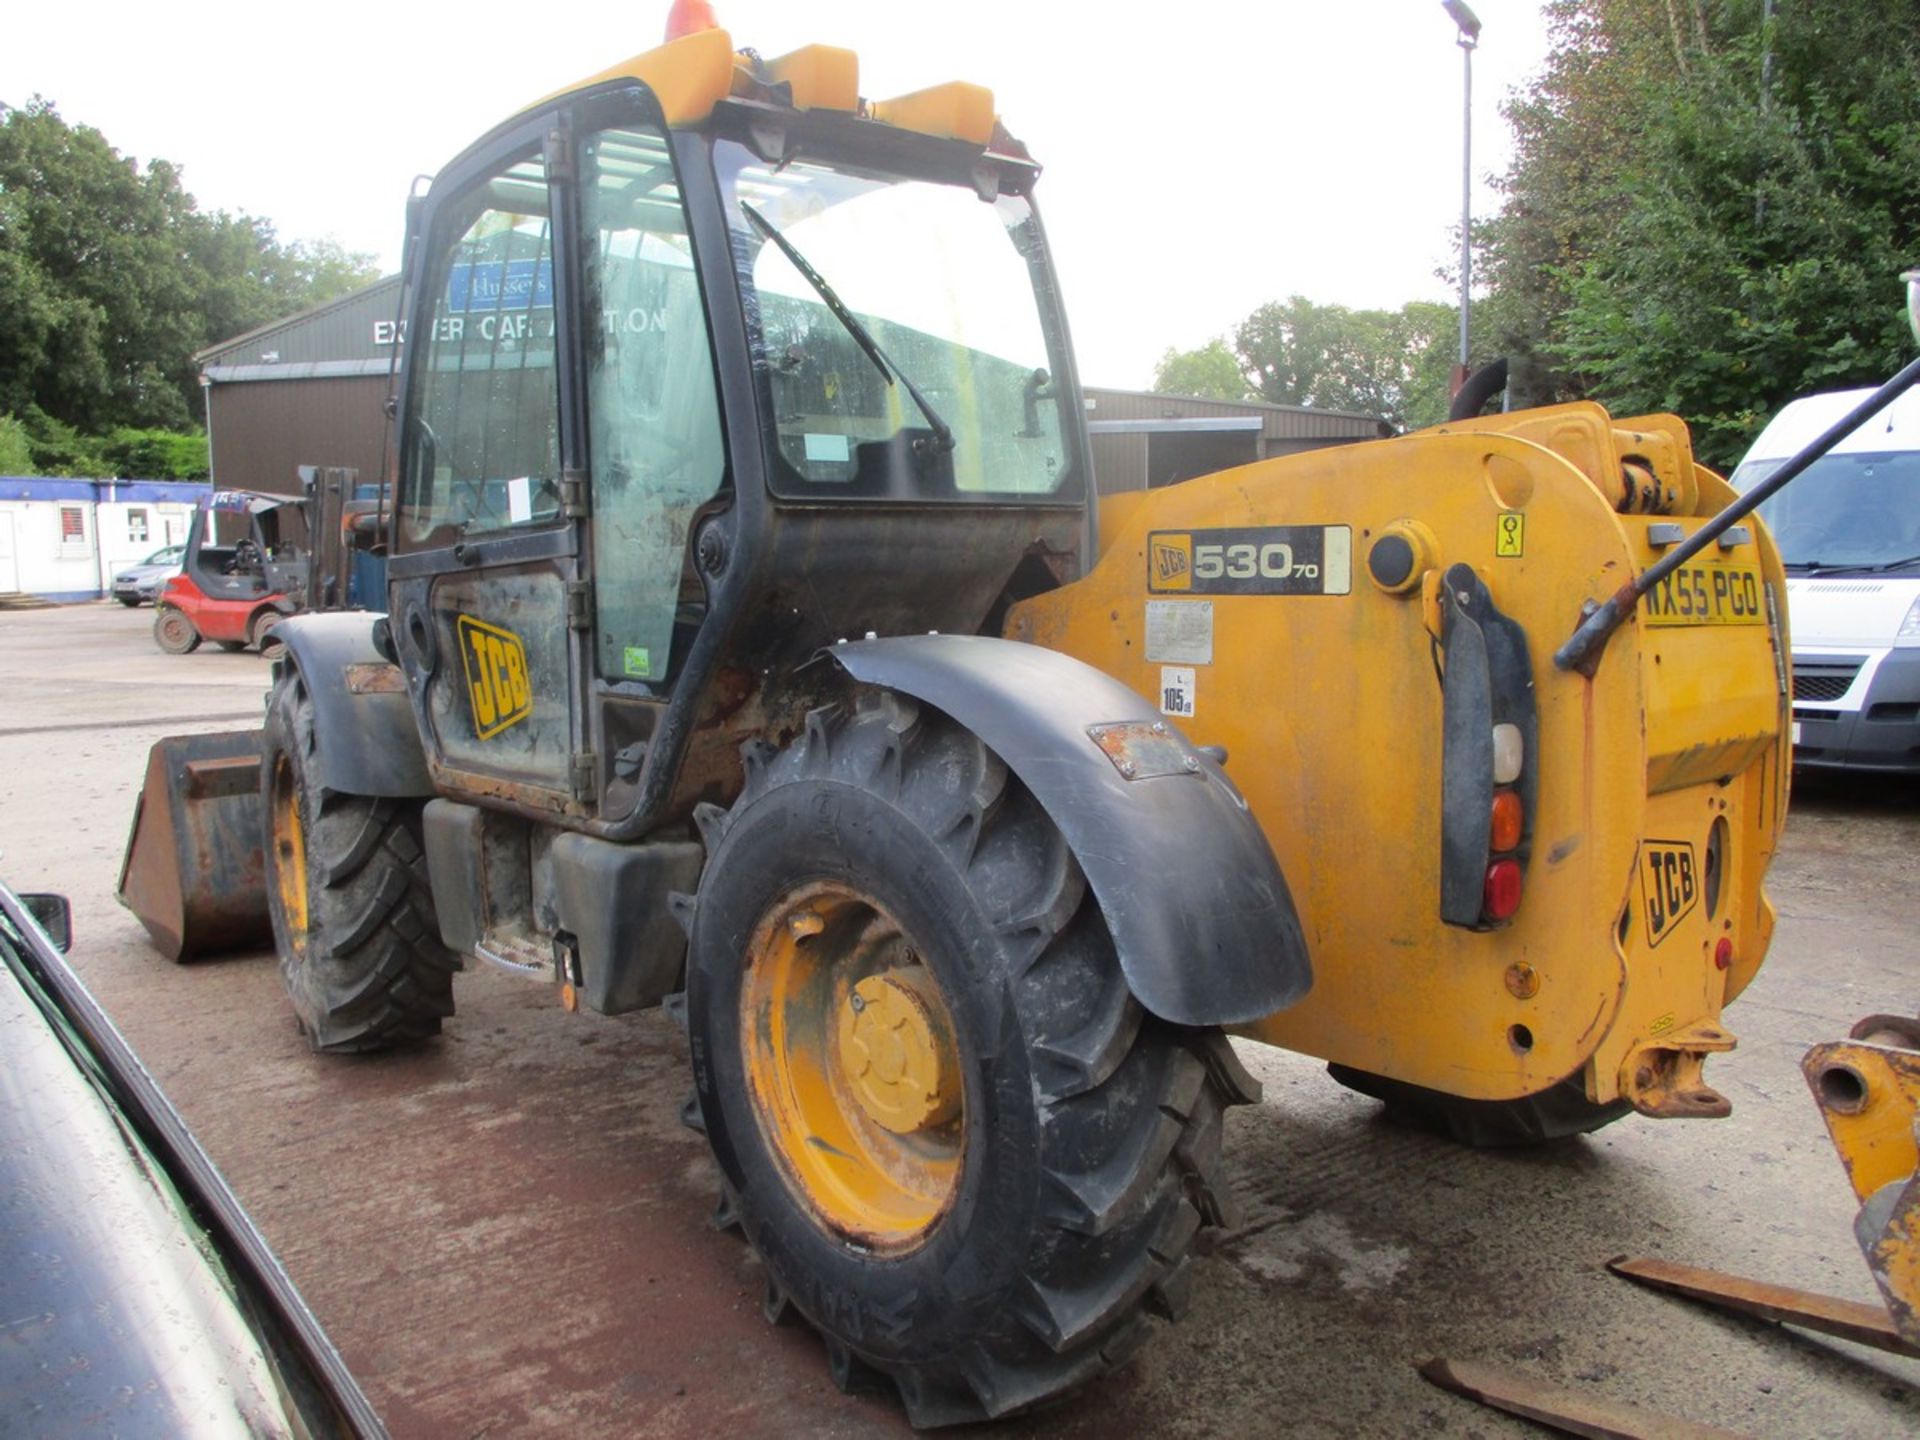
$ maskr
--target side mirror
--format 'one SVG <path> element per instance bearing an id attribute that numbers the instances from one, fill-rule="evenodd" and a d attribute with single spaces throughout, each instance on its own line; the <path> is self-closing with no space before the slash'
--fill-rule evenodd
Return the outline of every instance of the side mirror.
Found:
<path id="1" fill-rule="evenodd" d="M 46 934 L 56 949 L 63 954 L 70 950 L 72 942 L 72 914 L 70 902 L 66 896 L 54 893 L 37 893 L 18 896 L 24 908 Z"/>
<path id="2" fill-rule="evenodd" d="M 378 551 L 385 537 L 378 510 L 370 509 L 359 513 L 349 513 L 343 518 L 342 527 L 343 539 L 347 548 L 362 551 Z"/>

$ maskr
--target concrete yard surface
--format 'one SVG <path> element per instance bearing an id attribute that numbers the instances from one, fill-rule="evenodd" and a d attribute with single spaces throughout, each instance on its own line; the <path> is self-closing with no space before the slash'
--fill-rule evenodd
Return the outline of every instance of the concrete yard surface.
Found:
<path id="1" fill-rule="evenodd" d="M 842 1396 L 809 1329 L 764 1323 L 760 1267 L 742 1242 L 708 1224 L 717 1178 L 703 1139 L 678 1123 L 689 1082 L 683 1038 L 659 1012 L 615 1018 L 566 1013 L 551 987 L 481 967 L 456 978 L 457 1013 L 440 1039 L 408 1054 L 317 1058 L 298 1034 L 270 954 L 175 966 L 159 958 L 112 892 L 148 745 L 163 733 L 249 727 L 259 716 L 269 665 L 248 654 L 162 655 L 149 638 L 153 611 L 101 604 L 0 615 L 0 875 L 17 890 L 62 890 L 75 902 L 74 964 L 229 1179 L 397 1437 L 901 1435 L 908 1427 L 892 1396 Z M 1640 1291 L 1604 1271 L 1609 1256 L 1646 1253 L 1871 1302 L 1877 1297 L 1852 1237 L 1853 1199 L 1797 1067 L 1801 1052 L 1869 1013 L 1920 1010 L 1920 787 L 1895 782 L 1802 782 L 1770 887 L 1781 917 L 1770 960 L 1725 1018 L 1741 1044 L 1708 1068 L 1735 1108 L 1722 1122 L 1623 1121 L 1591 1137 L 1524 1153 L 1472 1153 L 1380 1121 L 1377 1104 L 1339 1089 L 1313 1060 L 1241 1044 L 1266 1098 L 1230 1115 L 1227 1154 L 1245 1214 L 1204 1253 L 1193 1308 L 1117 1376 L 1054 1410 L 994 1427 L 1003 1436 L 1524 1435 L 1540 1431 L 1430 1387 L 1414 1367 L 1434 1355 L 1511 1365 L 1536 1378 L 1759 1436 L 1887 1436 L 1920 1430 L 1920 1364 Z"/>

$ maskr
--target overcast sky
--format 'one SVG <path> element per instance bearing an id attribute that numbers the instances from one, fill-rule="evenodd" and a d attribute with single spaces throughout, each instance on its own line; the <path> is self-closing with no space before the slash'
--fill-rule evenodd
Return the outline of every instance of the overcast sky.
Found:
<path id="1" fill-rule="evenodd" d="M 1386 308 L 1451 293 L 1434 272 L 1453 261 L 1460 205 L 1462 64 L 1441 0 L 1124 5 L 995 0 L 925 8 L 908 0 L 713 0 L 735 43 L 771 56 L 813 41 L 846 46 L 861 54 L 861 93 L 875 99 L 956 78 L 992 87 L 1007 128 L 1028 143 L 1046 171 L 1039 190 L 1087 383 L 1143 387 L 1167 346 L 1192 347 L 1226 330 L 1261 302 L 1298 293 L 1317 301 Z M 68 122 L 94 125 L 126 156 L 176 162 L 203 209 L 243 210 L 273 220 L 283 240 L 331 237 L 397 268 L 403 201 L 411 183 L 520 106 L 659 41 L 667 3 L 411 3 L 346 0 L 297 8 L 207 1 L 190 7 L 79 2 L 13 6 L 0 56 L 0 103 L 49 98 Z M 1472 0 L 1485 28 L 1474 62 L 1474 214 L 1490 213 L 1510 148 L 1499 105 L 1543 63 L 1545 27 L 1533 0 Z"/>

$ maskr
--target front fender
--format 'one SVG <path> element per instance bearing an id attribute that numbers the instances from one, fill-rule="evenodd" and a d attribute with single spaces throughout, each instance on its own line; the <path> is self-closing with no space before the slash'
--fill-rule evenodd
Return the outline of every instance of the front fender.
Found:
<path id="1" fill-rule="evenodd" d="M 1243 1024 L 1283 1009 L 1305 995 L 1312 981 L 1307 949 L 1285 879 L 1248 805 L 1224 772 L 1135 692 L 1079 660 L 1036 646 L 991 637 L 924 635 L 841 643 L 827 652 L 856 681 L 901 692 L 950 715 L 1002 758 L 1057 824 L 1101 906 L 1130 989 L 1146 1010 L 1170 1022 L 1194 1026 Z"/>
<path id="2" fill-rule="evenodd" d="M 403 672 L 376 649 L 372 638 L 373 622 L 382 617 L 362 611 L 296 615 L 279 624 L 274 633 L 286 643 L 286 654 L 276 665 L 296 665 L 312 699 L 318 783 L 324 788 L 356 795 L 383 797 L 423 797 L 435 794 L 406 690 Z"/>

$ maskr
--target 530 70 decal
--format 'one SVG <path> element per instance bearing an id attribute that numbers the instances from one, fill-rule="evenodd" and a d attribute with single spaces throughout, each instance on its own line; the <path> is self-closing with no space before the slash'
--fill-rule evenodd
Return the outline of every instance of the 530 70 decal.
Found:
<path id="1" fill-rule="evenodd" d="M 1147 542 L 1149 592 L 1216 595 L 1294 595 L 1350 593 L 1351 582 L 1351 529 L 1346 526 L 1279 526 L 1271 527 L 1239 527 L 1153 532 Z"/>

